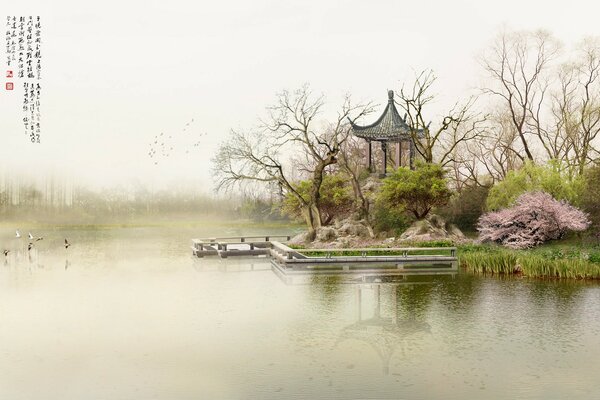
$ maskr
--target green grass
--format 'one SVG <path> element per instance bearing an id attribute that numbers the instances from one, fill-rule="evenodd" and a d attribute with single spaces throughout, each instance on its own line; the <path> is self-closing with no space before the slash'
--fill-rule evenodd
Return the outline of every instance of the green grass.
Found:
<path id="1" fill-rule="evenodd" d="M 591 242 L 587 243 L 580 239 L 572 239 L 554 242 L 529 250 L 513 250 L 490 244 L 478 245 L 469 245 L 459 246 L 458 250 L 460 265 L 467 270 L 475 273 L 508 274 L 516 273 L 525 276 L 543 278 L 600 279 L 600 248 L 597 243 Z"/>
<path id="2" fill-rule="evenodd" d="M 355 250 L 343 251 L 333 249 L 326 251 L 316 251 L 309 249 L 298 249 L 300 253 L 304 254 L 310 257 L 323 257 L 327 255 L 336 256 L 361 256 L 365 255 L 370 256 L 399 256 L 404 254 L 404 252 L 400 250 L 366 251 L 353 251 Z M 408 256 L 419 255 L 445 255 L 450 256 L 450 250 L 442 251 L 425 251 L 413 250 L 408 252 Z"/>
<path id="3" fill-rule="evenodd" d="M 473 272 L 480 273 L 503 274 L 509 274 L 514 272 L 517 264 L 517 256 L 513 252 L 502 250 L 497 250 L 495 251 L 469 251 L 464 253 L 464 254 L 459 251 L 459 259 L 461 267 L 465 268 Z"/>

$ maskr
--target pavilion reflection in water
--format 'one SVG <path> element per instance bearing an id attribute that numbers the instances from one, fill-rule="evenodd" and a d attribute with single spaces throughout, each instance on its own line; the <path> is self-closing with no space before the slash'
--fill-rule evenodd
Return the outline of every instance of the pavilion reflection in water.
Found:
<path id="1" fill-rule="evenodd" d="M 336 342 L 335 347 L 346 341 L 355 340 L 368 344 L 377 354 L 381 360 L 383 373 L 389 374 L 391 360 L 399 347 L 404 355 L 407 339 L 420 334 L 429 334 L 431 327 L 426 321 L 419 319 L 415 309 L 410 307 L 404 309 L 409 314 L 400 316 L 400 306 L 398 302 L 398 291 L 401 287 L 409 288 L 415 285 L 429 284 L 426 281 L 416 283 L 389 283 L 357 284 L 354 289 L 355 295 L 355 322 L 343 328 Z M 385 301 L 382 308 L 382 296 L 389 296 L 389 301 Z M 366 298 L 372 296 L 370 300 Z"/>

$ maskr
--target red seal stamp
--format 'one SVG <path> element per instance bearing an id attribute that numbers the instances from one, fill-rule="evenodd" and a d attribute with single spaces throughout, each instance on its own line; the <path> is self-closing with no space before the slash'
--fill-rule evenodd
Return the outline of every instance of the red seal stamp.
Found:
<path id="1" fill-rule="evenodd" d="M 13 76 L 13 71 L 11 70 L 7 70 L 6 73 L 6 77 L 8 78 L 12 78 Z"/>
<path id="2" fill-rule="evenodd" d="M 14 84 L 11 82 L 6 82 L 5 88 L 7 89 L 5 90 L 13 90 L 14 88 Z"/>

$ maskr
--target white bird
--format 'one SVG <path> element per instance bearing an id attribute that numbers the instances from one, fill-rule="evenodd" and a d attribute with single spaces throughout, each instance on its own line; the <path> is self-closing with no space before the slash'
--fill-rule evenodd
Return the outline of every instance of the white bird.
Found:
<path id="1" fill-rule="evenodd" d="M 16 230 L 16 236 L 14 237 L 19 238 L 21 238 L 21 234 L 20 234 L 19 230 Z"/>
<path id="2" fill-rule="evenodd" d="M 33 240 L 34 238 L 34 237 L 31 233 L 30 231 L 28 234 L 28 236 L 29 240 Z"/>

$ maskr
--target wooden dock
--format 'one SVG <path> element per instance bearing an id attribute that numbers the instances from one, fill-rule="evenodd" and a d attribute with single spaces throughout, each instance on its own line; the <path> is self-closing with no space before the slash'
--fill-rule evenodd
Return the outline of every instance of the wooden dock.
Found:
<path id="1" fill-rule="evenodd" d="M 262 256 L 271 258 L 273 266 L 283 273 L 311 274 L 328 273 L 361 273 L 396 274 L 402 272 L 436 274 L 458 271 L 458 259 L 455 247 L 416 247 L 382 248 L 316 249 L 294 249 L 281 242 L 290 240 L 290 236 L 272 235 L 263 235 L 259 236 L 245 236 L 214 238 L 192 239 L 192 254 L 198 257 L 213 256 L 224 258 L 235 256 Z"/>
<path id="2" fill-rule="evenodd" d="M 271 241 L 275 239 L 286 241 L 290 240 L 290 235 L 261 235 L 257 236 L 239 236 L 212 238 L 192 239 L 192 251 L 195 256 L 200 257 L 216 255 L 222 258 L 226 258 L 229 256 L 251 256 L 270 255 L 270 251 L 272 247 Z"/>

